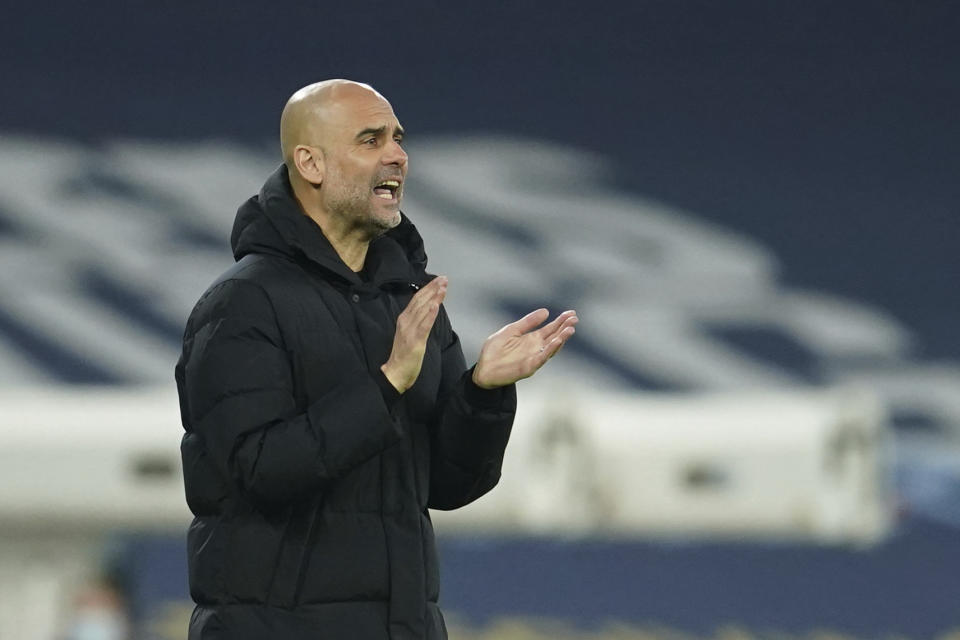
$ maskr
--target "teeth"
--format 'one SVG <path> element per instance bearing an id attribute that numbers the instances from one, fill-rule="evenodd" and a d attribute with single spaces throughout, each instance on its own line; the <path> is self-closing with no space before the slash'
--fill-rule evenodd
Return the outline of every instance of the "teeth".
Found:
<path id="1" fill-rule="evenodd" d="M 390 194 L 377 194 L 377 197 L 388 200 L 392 200 L 394 195 Z"/>
<path id="2" fill-rule="evenodd" d="M 399 182 L 394 180 L 389 180 L 381 183 L 377 186 L 384 186 L 398 188 L 399 186 Z"/>

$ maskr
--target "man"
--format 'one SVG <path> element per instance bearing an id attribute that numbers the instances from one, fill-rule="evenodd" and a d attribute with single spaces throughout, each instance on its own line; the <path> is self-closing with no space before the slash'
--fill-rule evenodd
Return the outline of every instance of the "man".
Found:
<path id="1" fill-rule="evenodd" d="M 427 274 L 421 237 L 400 210 L 407 167 L 403 131 L 389 103 L 369 85 L 333 79 L 306 87 L 292 95 L 281 116 L 282 165 L 238 212 L 231 240 L 237 262 L 199 300 L 188 322 L 176 374 L 185 431 L 182 446 L 187 501 L 195 517 L 188 534 L 190 588 L 197 605 L 190 623 L 190 639 L 445 639 L 446 631 L 438 606 L 438 569 L 428 509 L 454 509 L 473 501 L 496 485 L 515 409 L 515 382 L 536 372 L 574 332 L 577 316 L 570 310 L 543 326 L 549 313 L 542 308 L 499 330 L 485 341 L 476 365 L 469 369 L 442 305 L 449 282 Z"/>

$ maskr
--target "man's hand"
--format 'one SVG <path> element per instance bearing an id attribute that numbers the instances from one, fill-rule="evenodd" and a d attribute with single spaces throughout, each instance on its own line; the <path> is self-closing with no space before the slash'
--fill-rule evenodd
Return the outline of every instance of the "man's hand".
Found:
<path id="1" fill-rule="evenodd" d="M 448 281 L 446 277 L 438 276 L 414 295 L 403 312 L 398 316 L 391 354 L 387 362 L 380 366 L 388 380 L 401 394 L 414 384 L 420 372 L 426 347 L 427 339 L 437 317 L 440 306 L 445 297 Z"/>
<path id="2" fill-rule="evenodd" d="M 536 330 L 549 316 L 548 309 L 539 309 L 512 323 L 505 326 L 488 338 L 482 347 L 479 359 L 473 373 L 473 381 L 477 386 L 487 389 L 501 387 L 531 376 L 553 356 L 574 333 L 578 318 L 574 310 L 566 311 L 548 324 Z"/>

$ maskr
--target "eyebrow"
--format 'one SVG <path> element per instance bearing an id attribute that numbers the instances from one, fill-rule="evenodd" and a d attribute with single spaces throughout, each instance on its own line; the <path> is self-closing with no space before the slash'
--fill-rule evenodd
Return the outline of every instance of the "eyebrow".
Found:
<path id="1" fill-rule="evenodd" d="M 372 134 L 379 137 L 386 131 L 386 125 L 376 128 L 369 127 L 359 132 L 354 138 L 358 140 Z M 405 136 L 405 132 L 402 126 L 397 125 L 394 129 L 393 133 L 402 137 Z"/>

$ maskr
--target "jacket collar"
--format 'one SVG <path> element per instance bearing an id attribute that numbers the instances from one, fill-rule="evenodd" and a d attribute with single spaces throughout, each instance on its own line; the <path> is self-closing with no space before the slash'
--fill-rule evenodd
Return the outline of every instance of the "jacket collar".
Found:
<path id="1" fill-rule="evenodd" d="M 251 198 L 238 209 L 230 242 L 237 260 L 250 253 L 264 253 L 284 256 L 297 261 L 306 261 L 322 268 L 328 275 L 358 286 L 362 284 L 361 278 L 342 261 L 318 225 L 305 214 L 293 195 L 286 166 L 281 165 L 266 181 L 258 195 Z M 370 284 L 379 287 L 393 283 L 421 285 L 429 279 L 425 271 L 427 259 L 421 237 L 407 217 L 402 213 L 401 224 L 371 243 L 366 257 L 365 270 Z"/>

